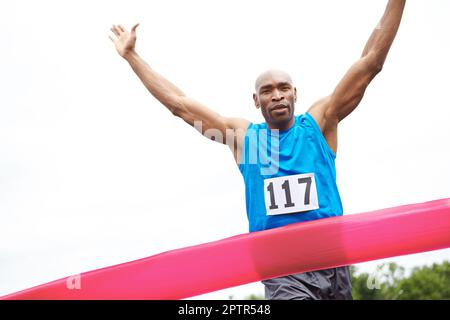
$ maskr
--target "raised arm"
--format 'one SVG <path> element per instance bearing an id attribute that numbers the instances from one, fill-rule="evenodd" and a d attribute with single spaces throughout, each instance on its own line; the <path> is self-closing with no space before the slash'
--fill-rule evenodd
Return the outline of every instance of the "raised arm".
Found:
<path id="1" fill-rule="evenodd" d="M 114 43 L 119 54 L 129 63 L 131 67 L 151 94 L 172 112 L 176 116 L 181 118 L 190 125 L 194 127 L 204 135 L 212 140 L 228 145 L 231 149 L 236 160 L 240 159 L 240 151 L 243 138 L 242 134 L 248 126 L 248 121 L 240 118 L 230 118 L 224 117 L 203 105 L 199 102 L 187 96 L 176 86 L 152 69 L 135 51 L 136 35 L 136 29 L 139 24 L 135 24 L 129 33 L 122 25 L 115 25 L 110 29 L 117 37 L 109 37 Z"/>
<path id="2" fill-rule="evenodd" d="M 337 124 L 353 111 L 357 107 L 361 100 L 367 87 L 374 77 L 382 70 L 385 60 L 398 30 L 406 0 L 389 0 L 383 16 L 367 42 L 360 59 L 353 64 L 336 87 L 333 93 L 315 103 L 308 111 L 316 121 L 320 127 L 331 149 L 336 152 L 337 148 Z"/>

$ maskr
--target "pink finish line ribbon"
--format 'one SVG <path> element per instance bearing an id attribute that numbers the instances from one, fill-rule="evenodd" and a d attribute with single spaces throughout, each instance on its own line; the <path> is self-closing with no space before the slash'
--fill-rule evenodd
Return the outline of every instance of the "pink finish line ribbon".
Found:
<path id="1" fill-rule="evenodd" d="M 450 247 L 450 198 L 418 204 L 407 205 L 363 213 L 299 223 L 269 230 L 244 234 L 209 243 L 170 251 L 142 259 L 80 274 L 78 278 L 68 277 L 2 297 L 2 299 L 170 299 L 181 299 L 235 286 L 290 274 L 341 266 L 373 260 L 446 248 Z"/>

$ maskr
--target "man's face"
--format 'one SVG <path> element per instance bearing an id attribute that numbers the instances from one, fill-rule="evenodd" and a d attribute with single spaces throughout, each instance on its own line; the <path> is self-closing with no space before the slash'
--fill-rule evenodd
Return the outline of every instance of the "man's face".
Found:
<path id="1" fill-rule="evenodd" d="M 294 112 L 296 97 L 296 90 L 289 75 L 281 71 L 267 71 L 258 77 L 255 84 L 255 88 L 256 92 L 253 96 L 256 107 L 261 109 L 263 115 L 270 129 L 277 129 L 284 130 L 292 126 L 294 118 Z"/>

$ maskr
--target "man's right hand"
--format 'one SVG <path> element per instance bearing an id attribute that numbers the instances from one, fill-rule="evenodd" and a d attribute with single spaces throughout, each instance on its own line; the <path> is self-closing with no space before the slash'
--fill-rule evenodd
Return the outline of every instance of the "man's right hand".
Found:
<path id="1" fill-rule="evenodd" d="M 176 86 L 164 77 L 153 70 L 135 51 L 136 33 L 137 24 L 128 32 L 122 25 L 113 25 L 111 30 L 117 37 L 109 37 L 114 43 L 118 52 L 130 65 L 133 70 L 151 94 L 173 113 L 176 116 L 182 118 L 185 122 L 194 127 L 210 140 L 228 145 L 233 153 L 236 162 L 240 161 L 242 148 L 246 130 L 250 121 L 240 118 L 234 118 L 224 117 L 195 100 L 187 96 Z"/>
<path id="2" fill-rule="evenodd" d="M 136 38 L 136 29 L 139 25 L 139 23 L 131 27 L 131 33 L 127 30 L 121 25 L 113 25 L 110 30 L 114 33 L 116 37 L 108 36 L 114 44 L 120 56 L 126 58 L 129 54 L 134 52 L 135 48 Z"/>

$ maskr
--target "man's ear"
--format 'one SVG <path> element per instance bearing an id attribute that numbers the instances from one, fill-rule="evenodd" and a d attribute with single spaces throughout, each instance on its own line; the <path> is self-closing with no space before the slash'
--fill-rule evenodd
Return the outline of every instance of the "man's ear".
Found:
<path id="1" fill-rule="evenodd" d="M 253 97 L 254 103 L 257 109 L 261 108 L 260 107 L 259 99 L 258 98 L 256 94 L 254 92 Z"/>
<path id="2" fill-rule="evenodd" d="M 294 89 L 294 102 L 297 102 L 297 90 L 295 86 Z"/>

